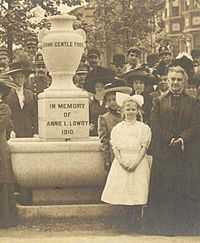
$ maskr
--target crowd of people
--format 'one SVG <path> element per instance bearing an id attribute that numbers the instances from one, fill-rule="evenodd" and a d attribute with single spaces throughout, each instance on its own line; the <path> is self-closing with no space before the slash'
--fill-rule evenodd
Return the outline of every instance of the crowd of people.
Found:
<path id="1" fill-rule="evenodd" d="M 200 76 L 200 49 L 193 49 L 190 55 L 182 52 L 174 59 L 168 47 L 164 46 L 159 49 L 159 54 L 152 54 L 147 57 L 147 63 L 143 64 L 140 61 L 141 51 L 135 47 L 128 48 L 127 57 L 127 63 L 124 55 L 118 54 L 113 57 L 112 69 L 99 66 L 100 58 L 99 50 L 93 49 L 88 52 L 86 60 L 81 63 L 74 78 L 74 84 L 90 93 L 90 136 L 99 136 L 104 157 L 104 163 L 107 173 L 107 180 L 100 200 L 113 205 L 123 205 L 128 213 L 125 224 L 131 230 L 139 229 L 144 233 L 173 235 L 180 234 L 200 234 L 199 224 L 200 216 L 200 191 L 199 187 L 200 179 L 200 154 L 199 150 L 200 140 L 200 107 L 199 98 Z"/>
<path id="2" fill-rule="evenodd" d="M 115 54 L 109 67 L 101 67 L 101 53 L 95 48 L 87 50 L 87 55 L 83 55 L 78 68 L 73 78 L 74 85 L 89 93 L 89 112 L 90 136 L 99 136 L 107 178 L 102 195 L 101 200 L 112 205 L 123 205 L 127 213 L 125 225 L 130 229 L 142 230 L 147 233 L 166 234 L 200 233 L 200 228 L 198 224 L 200 217 L 200 190 L 199 186 L 200 180 L 200 76 L 200 49 L 193 49 L 191 55 L 181 52 L 175 59 L 167 46 L 160 46 L 158 53 L 148 55 L 146 63 L 141 63 L 141 50 L 136 47 L 129 48 L 126 56 L 122 54 Z M 38 137 L 38 132 L 38 95 L 51 85 L 51 78 L 45 66 L 41 52 L 37 51 L 33 57 L 20 49 L 14 52 L 13 61 L 9 64 L 7 49 L 3 47 L 0 50 L 0 165 L 0 227 L 7 227 L 16 223 L 16 213 L 15 202 L 16 188 L 7 141 L 10 137 Z M 30 194 L 27 200 L 31 200 Z"/>

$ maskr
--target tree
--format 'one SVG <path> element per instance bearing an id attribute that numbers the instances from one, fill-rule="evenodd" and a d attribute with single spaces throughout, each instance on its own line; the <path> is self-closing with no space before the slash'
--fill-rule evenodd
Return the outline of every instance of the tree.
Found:
<path id="1" fill-rule="evenodd" d="M 42 27 L 47 22 L 43 21 L 37 23 L 33 23 L 29 21 L 32 16 L 30 14 L 30 10 L 37 6 L 37 5 L 46 11 L 45 16 L 59 14 L 57 7 L 61 4 L 65 4 L 71 7 L 76 5 L 80 5 L 82 1 L 80 0 L 22 0 L 1 0 L 0 3 L 0 42 L 5 44 L 8 48 L 9 56 L 11 60 L 12 58 L 13 44 L 20 45 L 24 46 L 26 39 L 30 34 L 32 32 L 38 27 Z"/>
<path id="2" fill-rule="evenodd" d="M 96 0 L 95 19 L 95 28 L 96 26 L 95 35 L 95 45 L 101 48 L 106 49 L 107 56 L 107 60 L 109 63 L 110 55 L 110 51 L 112 48 L 112 46 L 118 46 L 125 50 L 130 46 L 135 45 L 145 49 L 147 49 L 151 47 L 149 36 L 155 29 L 156 22 L 155 21 L 156 14 L 164 7 L 165 1 L 161 0 L 117 0 L 119 1 L 111 0 Z"/>

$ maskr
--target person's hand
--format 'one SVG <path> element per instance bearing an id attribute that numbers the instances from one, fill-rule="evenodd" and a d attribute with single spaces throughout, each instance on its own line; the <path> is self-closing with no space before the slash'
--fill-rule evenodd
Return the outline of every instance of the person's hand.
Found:
<path id="1" fill-rule="evenodd" d="M 10 136 L 11 140 L 13 138 L 16 138 L 16 133 L 13 131 L 11 131 Z"/>

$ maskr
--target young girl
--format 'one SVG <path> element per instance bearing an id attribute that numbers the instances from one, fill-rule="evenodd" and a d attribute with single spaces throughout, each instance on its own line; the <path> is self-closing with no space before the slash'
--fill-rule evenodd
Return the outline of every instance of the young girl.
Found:
<path id="1" fill-rule="evenodd" d="M 10 81 L 8 77 L 0 75 L 0 228 L 4 228 L 16 225 L 16 207 L 14 195 L 14 179 L 11 162 L 9 147 L 7 143 L 7 132 L 12 130 L 11 116 L 11 112 L 9 106 L 3 102 L 4 96 L 8 94 L 10 88 L 16 88 L 15 84 Z"/>
<path id="2" fill-rule="evenodd" d="M 105 94 L 104 99 L 108 110 L 104 115 L 100 115 L 98 119 L 98 134 L 101 144 L 101 149 L 103 153 L 104 161 L 104 165 L 106 170 L 109 171 L 113 157 L 113 154 L 110 142 L 110 135 L 112 130 L 114 126 L 120 122 L 122 120 L 120 112 L 120 108 L 116 100 L 116 92 L 125 93 L 125 94 L 129 94 L 133 91 L 132 90 L 131 88 L 126 86 L 124 81 L 119 79 L 116 79 L 111 82 L 107 84 L 104 86 L 105 92 Z"/>
<path id="3" fill-rule="evenodd" d="M 137 97 L 132 96 L 124 100 L 122 107 L 122 111 L 123 121 L 117 124 L 113 129 L 111 133 L 111 142 L 115 158 L 112 164 L 102 196 L 102 201 L 116 205 L 127 205 L 127 215 L 131 221 L 127 220 L 127 224 L 133 223 L 132 218 L 136 224 L 141 213 L 141 209 L 147 202 L 149 186 L 150 172 L 150 166 L 149 161 L 146 156 L 146 152 L 151 140 L 151 131 L 148 125 L 136 120 L 141 104 Z"/>

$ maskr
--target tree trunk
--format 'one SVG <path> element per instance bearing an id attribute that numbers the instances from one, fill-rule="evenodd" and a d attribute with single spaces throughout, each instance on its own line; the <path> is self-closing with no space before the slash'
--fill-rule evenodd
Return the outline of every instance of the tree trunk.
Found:
<path id="1" fill-rule="evenodd" d="M 7 36 L 8 52 L 10 62 L 12 62 L 13 56 L 13 39 L 12 28 L 10 25 L 7 30 Z M 9 12 L 12 8 L 12 6 L 11 1 L 13 0 L 8 0 L 8 10 Z"/>

